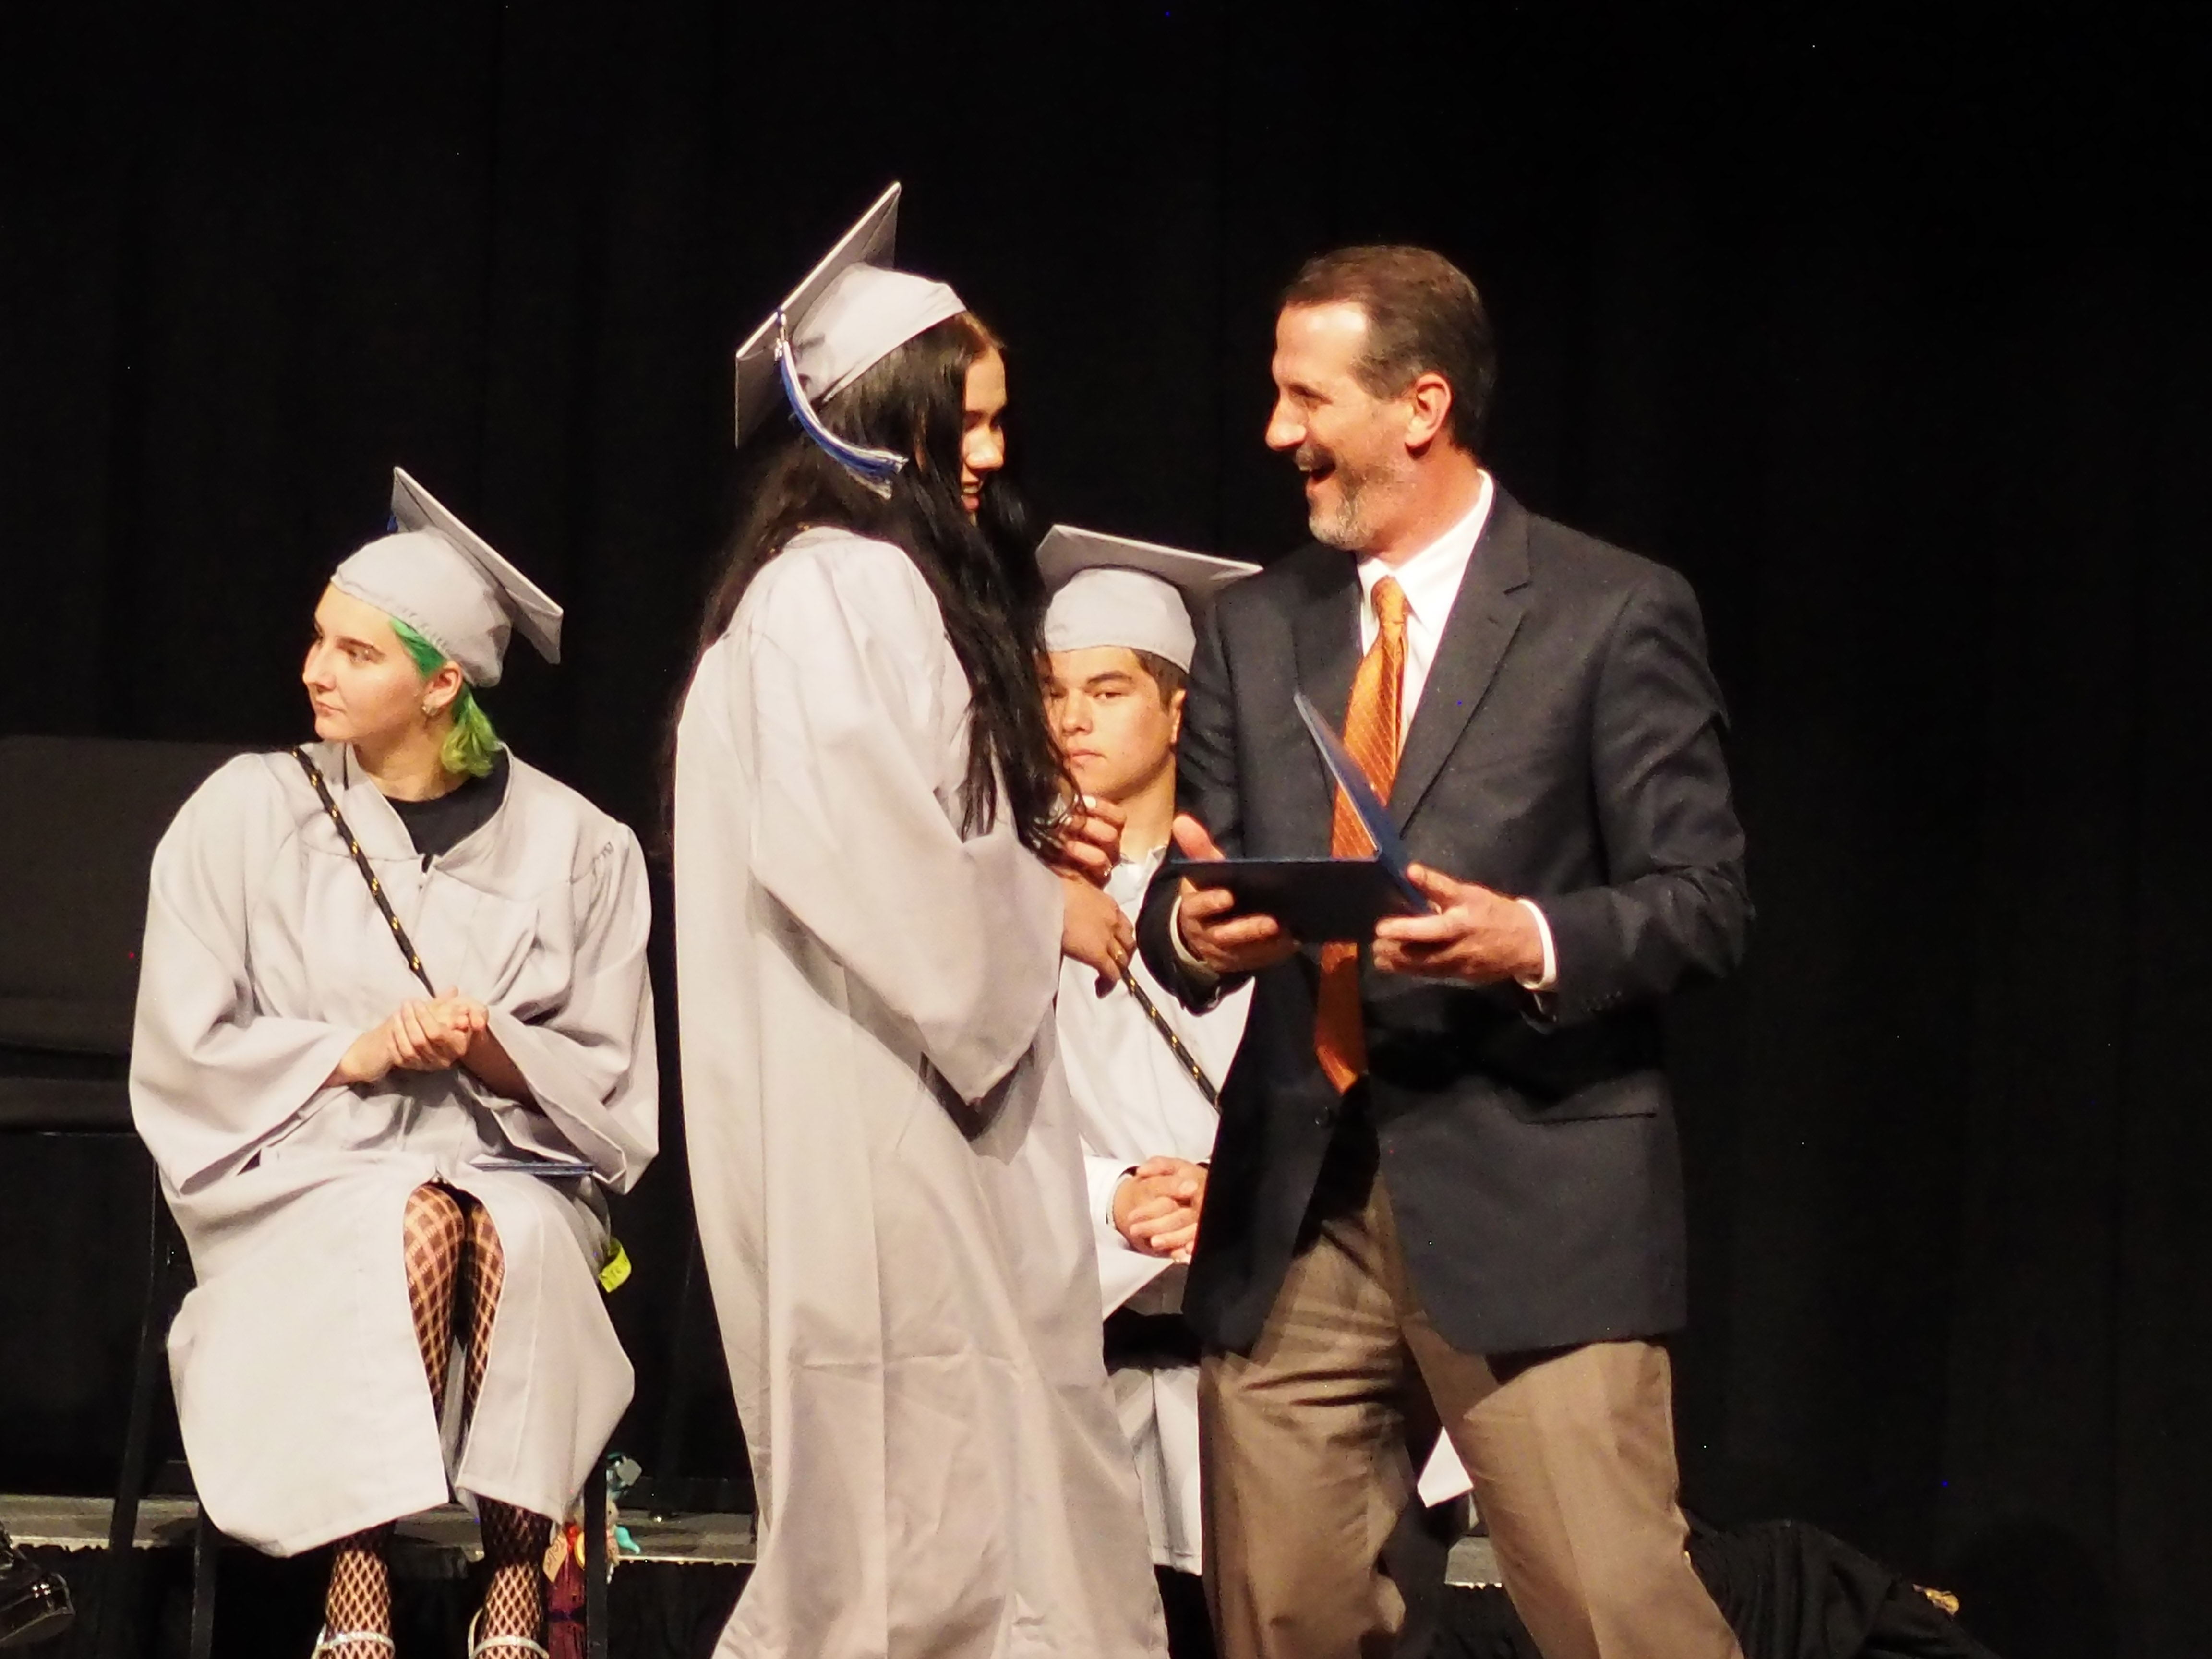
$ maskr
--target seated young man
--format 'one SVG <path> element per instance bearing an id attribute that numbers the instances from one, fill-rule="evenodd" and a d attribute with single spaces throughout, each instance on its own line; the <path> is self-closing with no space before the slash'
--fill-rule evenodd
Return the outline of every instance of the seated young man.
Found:
<path id="1" fill-rule="evenodd" d="M 1196 1340 L 1179 1315 L 1182 1269 L 1192 1250 L 1218 1115 L 1214 1093 L 1233 1056 L 1243 1027 L 1249 987 L 1202 1015 L 1190 1014 L 1133 958 L 1121 981 L 1101 995 L 1090 969 L 1067 964 L 1058 1003 L 1059 1040 L 1084 1139 L 1105 1314 L 1106 1358 L 1116 1406 L 1136 1459 L 1152 1547 L 1177 1659 L 1212 1652 L 1199 1579 L 1201 1545 L 1198 1465 Z M 1053 596 L 1045 626 L 1048 711 L 1078 787 L 1122 815 L 1121 859 L 1106 889 L 1132 918 L 1167 847 L 1175 809 L 1175 747 L 1194 637 L 1188 605 L 1256 567 L 1058 527 L 1040 548 L 1039 562 Z"/>

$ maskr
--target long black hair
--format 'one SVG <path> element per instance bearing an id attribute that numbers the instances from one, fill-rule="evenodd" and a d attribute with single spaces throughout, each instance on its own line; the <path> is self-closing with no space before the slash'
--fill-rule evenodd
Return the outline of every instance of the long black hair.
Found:
<path id="1" fill-rule="evenodd" d="M 892 478 L 888 496 L 878 495 L 817 447 L 789 418 L 744 471 L 741 504 L 702 621 L 691 671 L 727 629 L 754 578 L 803 529 L 830 526 L 900 547 L 928 585 L 970 689 L 968 765 L 962 800 L 963 835 L 989 829 L 1003 807 L 1024 845 L 1042 851 L 1071 784 L 1046 717 L 1037 669 L 1043 603 L 1028 514 L 1010 486 L 997 477 L 986 482 L 979 516 L 971 520 L 960 501 L 959 483 L 968 368 L 1000 344 L 979 320 L 966 313 L 924 330 L 818 406 L 821 421 L 847 441 L 917 458 Z"/>

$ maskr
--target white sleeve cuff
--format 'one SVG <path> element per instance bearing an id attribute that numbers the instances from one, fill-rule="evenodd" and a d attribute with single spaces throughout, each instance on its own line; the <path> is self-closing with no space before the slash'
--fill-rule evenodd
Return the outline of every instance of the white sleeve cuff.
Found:
<path id="1" fill-rule="evenodd" d="M 1534 981 L 1524 979 L 1518 981 L 1522 988 L 1533 993 L 1547 993 L 1555 988 L 1558 976 L 1558 965 L 1553 934 L 1542 909 L 1533 901 L 1524 897 L 1518 900 L 1534 919 L 1540 939 L 1542 957 L 1542 972 L 1540 979 Z"/>
<path id="2" fill-rule="evenodd" d="M 1182 895 L 1179 892 L 1174 901 L 1169 917 L 1169 931 L 1172 952 L 1184 970 L 1201 986 L 1210 986 L 1219 978 L 1212 969 L 1194 957 L 1185 944 L 1180 928 L 1180 915 Z"/>
<path id="3" fill-rule="evenodd" d="M 1086 1154 L 1085 1161 L 1094 1222 L 1103 1228 L 1105 1235 L 1123 1243 L 1113 1219 L 1114 1200 L 1122 1182 L 1134 1174 L 1136 1166 L 1117 1159 Z"/>

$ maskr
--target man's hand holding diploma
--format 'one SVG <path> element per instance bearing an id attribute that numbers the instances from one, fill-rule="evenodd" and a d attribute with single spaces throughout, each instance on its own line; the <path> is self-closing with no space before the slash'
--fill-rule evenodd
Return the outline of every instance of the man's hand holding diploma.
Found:
<path id="1" fill-rule="evenodd" d="M 1529 985 L 1542 980 L 1547 964 L 1539 924 L 1526 904 L 1476 884 L 1463 882 L 1415 864 L 1408 876 L 1437 908 L 1427 915 L 1386 917 L 1376 924 L 1371 961 L 1377 970 L 1481 986 L 1510 980 Z"/>
<path id="2" fill-rule="evenodd" d="M 1216 976 L 1252 973 L 1288 959 L 1298 945 L 1272 916 L 1249 915 L 1231 916 L 1236 895 L 1224 889 L 1200 889 L 1187 879 L 1182 881 L 1175 923 L 1183 946 L 1192 957 Z M 1202 861 L 1219 860 L 1224 856 L 1197 818 L 1178 813 L 1172 826 L 1176 844 L 1185 858 Z"/>

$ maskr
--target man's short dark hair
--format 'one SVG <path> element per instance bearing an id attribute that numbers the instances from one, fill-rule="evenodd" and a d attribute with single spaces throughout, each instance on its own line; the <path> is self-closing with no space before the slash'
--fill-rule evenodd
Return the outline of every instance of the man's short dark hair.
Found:
<path id="1" fill-rule="evenodd" d="M 1489 320 L 1474 283 L 1450 261 L 1432 251 L 1405 245 L 1344 248 L 1309 259 L 1283 294 L 1283 308 L 1346 303 L 1358 306 L 1368 321 L 1368 346 L 1356 370 L 1362 386 L 1378 398 L 1398 396 L 1420 374 L 1432 371 L 1444 377 L 1454 394 L 1449 428 L 1455 441 L 1471 453 L 1479 453 L 1485 436 L 1497 373 L 1495 344 Z"/>
<path id="2" fill-rule="evenodd" d="M 1185 687 L 1187 677 L 1182 668 L 1172 660 L 1152 653 L 1131 647 L 1140 666 L 1154 680 L 1163 708 L 1171 704 L 1176 693 Z"/>

